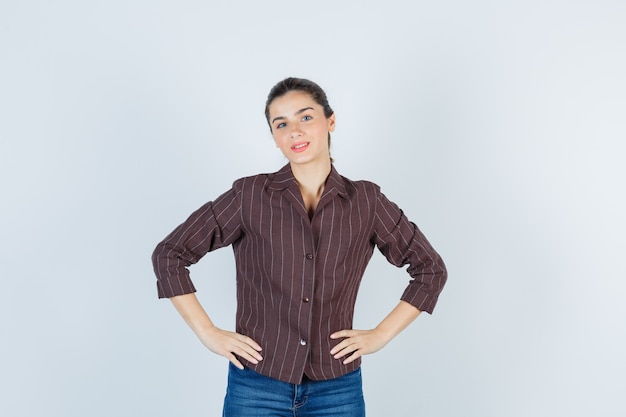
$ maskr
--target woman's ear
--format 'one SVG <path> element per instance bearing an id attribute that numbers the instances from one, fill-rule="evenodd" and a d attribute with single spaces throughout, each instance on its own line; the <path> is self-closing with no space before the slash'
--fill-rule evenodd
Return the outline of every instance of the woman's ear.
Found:
<path id="1" fill-rule="evenodd" d="M 328 123 L 328 130 L 329 132 L 333 132 L 335 129 L 335 124 L 336 122 L 335 115 L 334 113 L 327 119 Z"/>

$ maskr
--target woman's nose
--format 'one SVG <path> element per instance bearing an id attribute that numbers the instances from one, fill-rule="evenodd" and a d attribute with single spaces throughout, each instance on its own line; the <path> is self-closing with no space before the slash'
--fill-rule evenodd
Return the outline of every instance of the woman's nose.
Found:
<path id="1" fill-rule="evenodd" d="M 300 125 L 292 125 L 292 128 L 290 134 L 291 138 L 296 138 L 302 136 L 302 131 L 299 126 Z"/>

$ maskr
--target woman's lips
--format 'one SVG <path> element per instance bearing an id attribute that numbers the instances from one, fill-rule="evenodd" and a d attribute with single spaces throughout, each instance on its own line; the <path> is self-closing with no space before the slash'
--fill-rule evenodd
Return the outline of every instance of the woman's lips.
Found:
<path id="1" fill-rule="evenodd" d="M 309 142 L 300 142 L 302 143 L 297 143 L 292 146 L 291 149 L 293 151 L 297 153 L 302 152 L 308 148 L 309 144 Z"/>

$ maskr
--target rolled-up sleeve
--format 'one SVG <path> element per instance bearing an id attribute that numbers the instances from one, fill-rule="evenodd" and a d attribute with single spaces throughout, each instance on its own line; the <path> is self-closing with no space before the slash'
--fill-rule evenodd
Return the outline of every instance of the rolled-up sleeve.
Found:
<path id="1" fill-rule="evenodd" d="M 441 257 L 434 249 L 418 227 L 408 219 L 397 205 L 387 199 L 382 193 L 378 192 L 374 226 L 374 242 L 379 249 L 391 264 L 400 267 L 408 265 L 407 271 L 412 279 L 402 295 L 401 299 L 411 304 L 420 310 L 432 314 L 440 293 L 444 286 L 447 279 L 447 272 L 446 267 Z"/>
<path id="2" fill-rule="evenodd" d="M 207 203 L 191 214 L 188 219 L 176 228 L 162 241 L 157 245 L 152 255 L 152 261 L 157 280 L 158 298 L 167 298 L 196 291 L 189 274 L 188 267 L 197 262 L 208 252 L 231 244 L 239 238 L 241 233 L 241 201 L 240 192 L 234 187 L 213 201 Z"/>

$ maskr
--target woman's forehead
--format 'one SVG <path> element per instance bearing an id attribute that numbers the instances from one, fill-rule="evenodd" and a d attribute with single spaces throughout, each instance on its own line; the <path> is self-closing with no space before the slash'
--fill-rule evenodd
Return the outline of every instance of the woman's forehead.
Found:
<path id="1" fill-rule="evenodd" d="M 321 107 L 308 93 L 300 91 L 290 91 L 284 95 L 276 98 L 269 106 L 269 111 L 270 115 L 275 115 L 279 113 L 294 113 L 306 107 L 310 107 L 314 109 L 321 109 Z"/>

